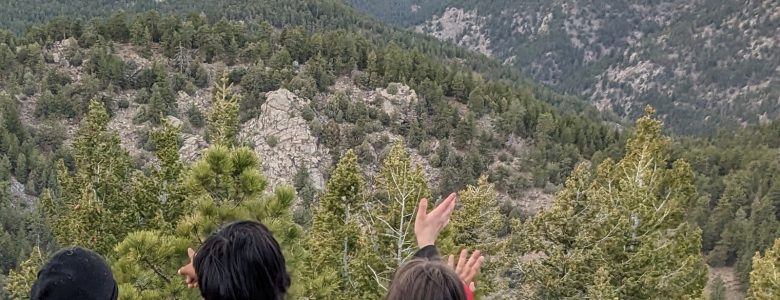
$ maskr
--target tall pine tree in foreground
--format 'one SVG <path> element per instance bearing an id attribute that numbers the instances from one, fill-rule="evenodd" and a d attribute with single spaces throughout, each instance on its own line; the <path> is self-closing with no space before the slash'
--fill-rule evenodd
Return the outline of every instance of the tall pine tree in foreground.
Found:
<path id="1" fill-rule="evenodd" d="M 747 298 L 753 300 L 763 300 L 776 299 L 780 298 L 780 239 L 776 239 L 773 246 L 767 250 L 763 256 L 757 252 L 753 258 L 752 270 L 750 274 L 750 286 L 747 292 Z"/>
<path id="2" fill-rule="evenodd" d="M 115 259 L 112 264 L 117 282 L 120 284 L 120 293 L 123 299 L 159 299 L 169 297 L 184 299 L 195 297 L 197 293 L 186 289 L 176 274 L 169 271 L 178 268 L 186 258 L 185 251 L 190 246 L 188 240 L 171 235 L 176 223 L 183 214 L 189 213 L 192 209 L 186 202 L 186 197 L 180 183 L 180 176 L 183 171 L 178 152 L 179 129 L 163 119 L 163 126 L 152 132 L 152 139 L 155 144 L 155 154 L 159 161 L 159 167 L 152 169 L 149 176 L 136 175 L 133 182 L 134 192 L 133 197 L 139 205 L 152 208 L 146 210 L 145 219 L 155 222 L 146 226 L 147 230 L 130 233 L 125 239 L 114 247 L 113 255 Z"/>
<path id="3" fill-rule="evenodd" d="M 386 286 L 393 272 L 417 251 L 417 245 L 413 230 L 414 217 L 419 199 L 429 198 L 431 193 L 428 187 L 424 176 L 420 167 L 412 163 L 410 155 L 404 146 L 403 141 L 398 141 L 393 146 L 389 154 L 384 160 L 377 179 L 377 198 L 366 214 L 368 225 L 376 231 L 372 234 L 374 247 L 379 259 L 383 264 L 383 269 L 375 271 L 381 279 L 382 284 Z"/>
<path id="4" fill-rule="evenodd" d="M 349 149 L 338 163 L 327 183 L 327 190 L 322 196 L 315 211 L 312 226 L 307 239 L 307 247 L 311 253 L 308 262 L 307 296 L 319 299 L 359 299 L 378 297 L 381 290 L 369 273 L 368 265 L 361 254 L 373 250 L 366 247 L 364 233 L 361 229 L 360 216 L 364 211 L 366 200 L 365 182 L 357 163 L 357 157 L 353 151 Z"/>
<path id="5" fill-rule="evenodd" d="M 565 188 L 557 196 L 553 207 L 538 214 L 526 224 L 528 251 L 539 257 L 526 264 L 527 281 L 538 299 L 579 298 L 596 295 L 632 299 L 687 299 L 700 297 L 706 280 L 706 270 L 700 253 L 701 231 L 684 220 L 684 208 L 697 198 L 691 168 L 683 161 L 677 161 L 669 165 L 668 158 L 669 139 L 661 135 L 661 122 L 650 117 L 654 111 L 648 107 L 644 116 L 638 120 L 635 132 L 628 142 L 625 157 L 616 163 L 608 160 L 599 165 L 594 174 L 586 163 L 579 165 L 568 179 Z"/>
<path id="6" fill-rule="evenodd" d="M 21 263 L 17 269 L 11 270 L 6 279 L 5 286 L 3 287 L 6 291 L 8 297 L 12 300 L 30 299 L 30 291 L 40 269 L 46 262 L 46 257 L 40 248 L 36 246 L 32 250 L 28 259 Z"/>
<path id="7" fill-rule="evenodd" d="M 75 135 L 73 144 L 75 163 L 75 173 L 70 174 L 61 162 L 59 166 L 58 181 L 61 187 L 59 196 L 45 191 L 41 198 L 45 212 L 57 242 L 62 245 L 76 245 L 92 249 L 104 255 L 110 252 L 114 244 L 123 239 L 126 234 L 136 229 L 144 223 L 139 217 L 139 211 L 146 208 L 137 206 L 132 197 L 131 185 L 126 184 L 131 181 L 131 169 L 128 152 L 121 148 L 117 133 L 108 131 L 109 117 L 102 102 L 92 100 L 89 111 Z"/>
<path id="8" fill-rule="evenodd" d="M 478 179 L 478 185 L 470 185 L 458 193 L 458 200 L 459 206 L 453 213 L 450 224 L 450 237 L 454 246 L 453 252 L 457 255 L 461 249 L 480 250 L 487 260 L 482 264 L 481 275 L 476 282 L 479 295 L 491 295 L 500 299 L 500 295 L 492 295 L 493 292 L 508 289 L 506 272 L 508 267 L 509 254 L 506 250 L 507 239 L 501 238 L 501 230 L 506 218 L 499 211 L 500 205 L 497 198 L 497 193 L 493 184 L 488 182 L 487 177 L 483 176 Z"/>
<path id="9" fill-rule="evenodd" d="M 229 222 L 239 220 L 257 220 L 266 225 L 281 245 L 293 283 L 288 295 L 293 300 L 303 293 L 301 264 L 307 253 L 302 245 L 302 228 L 293 222 L 292 211 L 295 195 L 292 187 L 276 187 L 272 193 L 266 193 L 267 181 L 261 171 L 260 161 L 252 149 L 234 146 L 237 130 L 238 108 L 235 104 L 236 95 L 230 96 L 224 77 L 217 89 L 209 126 L 213 144 L 185 173 L 175 150 L 177 131 L 167 125 L 152 135 L 158 147 L 156 154 L 161 162 L 160 168 L 151 173 L 155 177 L 158 197 L 164 199 L 160 215 L 168 223 L 149 230 L 133 232 L 114 248 L 115 261 L 113 266 L 120 289 L 121 299 L 158 299 L 162 298 L 197 299 L 198 292 L 187 289 L 175 271 L 187 261 L 186 250 L 189 246 L 195 249 L 213 232 Z"/>

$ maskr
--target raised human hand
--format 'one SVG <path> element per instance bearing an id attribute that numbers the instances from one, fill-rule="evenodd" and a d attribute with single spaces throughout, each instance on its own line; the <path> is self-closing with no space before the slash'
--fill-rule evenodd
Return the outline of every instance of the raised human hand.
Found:
<path id="1" fill-rule="evenodd" d="M 422 248 L 426 246 L 435 244 L 436 239 L 441 231 L 449 222 L 450 217 L 454 209 L 457 197 L 456 193 L 452 193 L 428 214 L 427 209 L 428 203 L 426 198 L 421 199 L 419 203 L 414 226 L 415 233 L 418 243 L 418 247 Z"/>
<path id="2" fill-rule="evenodd" d="M 473 279 L 479 272 L 484 259 L 479 250 L 475 250 L 467 260 L 465 259 L 468 255 L 468 249 L 463 249 L 460 254 L 457 264 L 455 264 L 454 255 L 449 255 L 448 260 L 448 265 L 453 268 L 465 285 L 468 286 L 471 292 L 475 292 L 476 288 Z"/>

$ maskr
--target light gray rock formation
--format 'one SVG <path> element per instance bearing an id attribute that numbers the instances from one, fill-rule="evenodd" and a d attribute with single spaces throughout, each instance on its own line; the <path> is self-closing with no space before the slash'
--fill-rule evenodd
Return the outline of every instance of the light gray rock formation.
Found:
<path id="1" fill-rule="evenodd" d="M 324 146 L 318 145 L 316 137 L 312 135 L 307 122 L 300 113 L 310 100 L 299 97 L 285 89 L 281 89 L 267 93 L 265 102 L 261 107 L 261 112 L 258 117 L 249 120 L 242 124 L 239 135 L 239 140 L 245 143 L 252 144 L 262 163 L 265 174 L 272 186 L 279 184 L 290 184 L 299 165 L 303 165 L 308 168 L 312 181 L 317 189 L 321 189 L 325 186 L 323 173 L 330 164 L 328 151 Z"/>

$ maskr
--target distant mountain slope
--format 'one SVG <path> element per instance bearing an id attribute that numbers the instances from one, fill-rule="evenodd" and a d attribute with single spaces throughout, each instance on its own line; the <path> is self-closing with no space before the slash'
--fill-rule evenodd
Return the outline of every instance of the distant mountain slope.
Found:
<path id="1" fill-rule="evenodd" d="M 350 7 L 340 0 L 269 0 L 265 1 L 229 0 L 205 1 L 165 0 L 109 1 L 69 0 L 58 1 L 46 0 L 25 1 L 0 0 L 0 32 L 7 30 L 33 38 L 45 39 L 39 34 L 48 30 L 42 26 L 64 27 L 63 16 L 80 19 L 81 31 L 93 26 L 92 17 L 104 17 L 120 12 L 128 15 L 154 10 L 160 13 L 172 13 L 185 18 L 201 14 L 213 22 L 221 20 L 243 21 L 249 30 L 255 30 L 264 21 L 275 27 L 301 26 L 310 31 L 337 30 L 347 30 L 360 33 L 378 46 L 394 43 L 403 49 L 413 50 L 447 60 L 450 66 L 477 72 L 485 79 L 500 79 L 511 84 L 528 88 L 538 97 L 544 101 L 564 110 L 584 113 L 594 119 L 618 120 L 608 114 L 599 113 L 586 102 L 576 97 L 566 96 L 550 91 L 525 74 L 498 61 L 471 51 L 464 47 L 456 47 L 425 35 L 387 25 Z"/>
<path id="2" fill-rule="evenodd" d="M 395 1 L 393 5 L 373 0 L 350 0 L 355 7 L 384 19 L 470 48 L 499 59 L 562 91 L 587 97 L 600 109 L 610 109 L 623 116 L 635 117 L 646 104 L 652 104 L 675 131 L 685 133 L 711 132 L 717 127 L 757 122 L 777 118 L 780 111 L 780 2 L 769 0 L 734 1 L 714 0 L 685 1 L 681 0 L 653 1 L 622 0 L 568 1 L 472 1 L 468 0 L 442 1 Z"/>

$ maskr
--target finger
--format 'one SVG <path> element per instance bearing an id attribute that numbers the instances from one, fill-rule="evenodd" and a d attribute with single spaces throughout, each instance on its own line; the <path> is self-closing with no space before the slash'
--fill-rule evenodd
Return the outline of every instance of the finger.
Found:
<path id="1" fill-rule="evenodd" d="M 427 212 L 427 205 L 428 207 L 427 199 L 424 198 L 419 201 L 417 213 L 416 218 L 416 223 L 422 223 L 425 219 Z"/>
<path id="2" fill-rule="evenodd" d="M 480 273 L 482 262 L 483 264 L 484 258 L 485 257 L 481 256 L 477 259 L 477 263 L 469 269 L 470 271 L 470 273 L 468 279 L 471 281 L 473 281 L 474 277 L 475 277 Z"/>
<path id="3" fill-rule="evenodd" d="M 446 219 L 445 220 L 444 225 L 446 226 L 449 222 L 450 221 L 450 217 L 455 209 L 457 197 L 454 193 L 453 195 L 453 200 L 448 203 L 448 205 L 442 213 L 441 217 Z"/>
<path id="4" fill-rule="evenodd" d="M 456 269 L 456 272 L 461 273 L 464 269 L 465 264 L 466 262 L 466 258 L 468 253 L 466 249 L 463 249 L 460 254 L 460 255 Z"/>
<path id="5" fill-rule="evenodd" d="M 453 193 L 449 196 L 451 197 L 449 202 L 447 202 L 443 212 L 442 213 L 442 217 L 446 217 L 447 221 L 448 222 L 449 222 L 449 218 L 454 210 L 456 206 L 456 203 L 458 198 L 456 193 Z"/>
<path id="6" fill-rule="evenodd" d="M 453 269 L 455 268 L 454 259 L 454 255 L 450 255 L 449 254 L 448 259 L 447 265 L 453 268 Z"/>
<path id="7" fill-rule="evenodd" d="M 477 291 L 476 290 L 475 283 L 473 282 L 472 281 L 469 285 L 470 290 L 473 292 Z"/>
<path id="8" fill-rule="evenodd" d="M 471 255 L 468 260 L 466 264 L 466 268 L 470 268 L 469 269 L 473 268 L 477 261 L 481 256 L 480 257 L 480 252 L 479 250 L 475 250 Z"/>
<path id="9" fill-rule="evenodd" d="M 469 260 L 469 264 L 467 265 L 466 269 L 468 272 L 467 273 L 464 277 L 467 282 L 472 281 L 475 276 L 479 273 L 481 265 L 484 259 L 483 255 L 478 257 L 473 257 Z"/>
<path id="10" fill-rule="evenodd" d="M 438 216 L 444 213 L 445 210 L 449 207 L 450 203 L 454 200 L 455 194 L 456 193 L 452 193 L 444 200 L 440 202 L 438 206 L 431 211 L 430 215 Z"/>
<path id="11" fill-rule="evenodd" d="M 475 265 L 474 267 L 473 265 L 473 269 L 475 269 L 477 273 L 479 273 L 481 269 L 481 265 L 482 265 L 485 259 L 485 257 L 484 256 L 480 256 Z"/>

